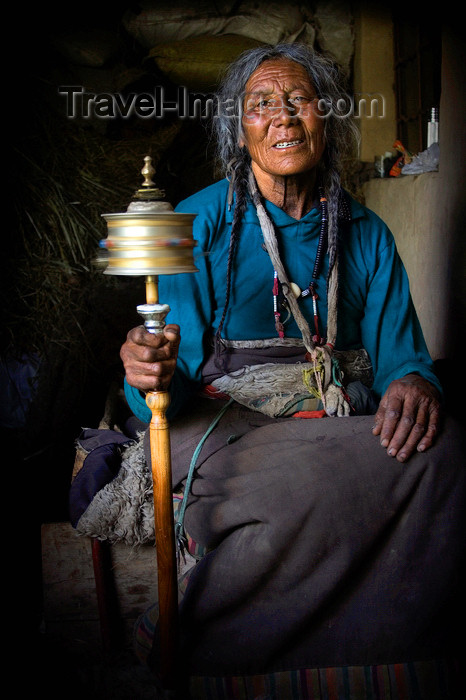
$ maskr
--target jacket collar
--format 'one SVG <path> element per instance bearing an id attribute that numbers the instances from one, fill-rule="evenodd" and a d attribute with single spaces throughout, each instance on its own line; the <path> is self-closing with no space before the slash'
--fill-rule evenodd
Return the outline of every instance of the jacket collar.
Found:
<path id="1" fill-rule="evenodd" d="M 301 222 L 311 224 L 319 222 L 321 216 L 319 207 L 313 208 L 303 217 L 299 221 L 291 217 L 285 212 L 277 206 L 266 200 L 265 205 L 266 209 L 271 215 L 276 225 L 280 227 L 293 226 Z M 351 221 L 364 217 L 365 213 L 365 207 L 348 195 L 351 207 Z M 251 201 L 248 202 L 243 218 L 246 223 L 251 223 L 260 226 L 255 208 Z M 226 197 L 225 201 L 226 213 L 225 215 L 226 223 L 231 224 L 233 220 L 233 216 L 235 203 L 235 197 L 234 195 L 233 205 L 229 211 Z"/>

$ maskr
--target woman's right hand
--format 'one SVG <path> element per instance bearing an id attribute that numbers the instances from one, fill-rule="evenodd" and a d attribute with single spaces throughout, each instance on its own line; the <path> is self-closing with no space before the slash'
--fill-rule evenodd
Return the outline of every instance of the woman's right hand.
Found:
<path id="1" fill-rule="evenodd" d="M 178 325 L 172 324 L 165 326 L 162 333 L 154 334 L 148 332 L 143 325 L 128 331 L 126 342 L 121 347 L 120 354 L 124 367 L 128 384 L 144 392 L 153 391 L 162 391 L 167 390 L 174 374 L 180 341 L 180 329 Z"/>

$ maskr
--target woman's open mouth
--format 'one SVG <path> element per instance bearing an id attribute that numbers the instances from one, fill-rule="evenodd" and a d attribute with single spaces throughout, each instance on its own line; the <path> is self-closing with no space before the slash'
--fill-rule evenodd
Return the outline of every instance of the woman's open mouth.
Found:
<path id="1" fill-rule="evenodd" d="M 273 148 L 280 149 L 284 149 L 299 145 L 303 143 L 303 140 L 299 139 L 295 140 L 289 141 L 281 141 L 277 143 L 273 146 Z"/>

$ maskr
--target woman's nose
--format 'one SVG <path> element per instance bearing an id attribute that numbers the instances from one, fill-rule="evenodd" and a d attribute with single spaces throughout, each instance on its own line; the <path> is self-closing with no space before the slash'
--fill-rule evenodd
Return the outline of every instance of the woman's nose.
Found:
<path id="1" fill-rule="evenodd" d="M 273 116 L 273 122 L 274 126 L 278 126 L 292 122 L 296 121 L 297 117 L 297 111 L 294 105 L 290 102 L 286 100 L 283 100 L 280 106 L 276 108 L 276 112 Z"/>

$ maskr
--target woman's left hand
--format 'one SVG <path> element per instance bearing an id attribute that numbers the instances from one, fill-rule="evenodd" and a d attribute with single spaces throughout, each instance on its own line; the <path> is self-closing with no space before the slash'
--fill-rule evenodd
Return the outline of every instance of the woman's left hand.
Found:
<path id="1" fill-rule="evenodd" d="M 380 436 L 381 445 L 387 448 L 387 453 L 401 462 L 405 461 L 416 451 L 422 452 L 428 449 L 433 443 L 439 428 L 441 413 L 439 394 L 436 388 L 425 379 L 415 374 L 409 374 L 402 378 L 391 382 L 380 402 L 378 410 L 375 416 L 375 423 L 372 434 Z"/>

